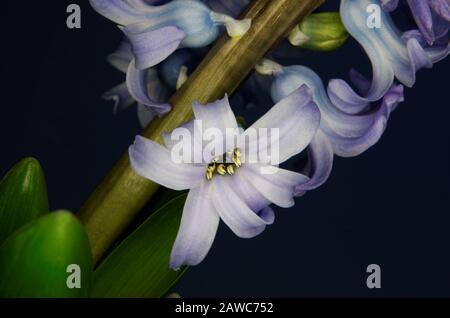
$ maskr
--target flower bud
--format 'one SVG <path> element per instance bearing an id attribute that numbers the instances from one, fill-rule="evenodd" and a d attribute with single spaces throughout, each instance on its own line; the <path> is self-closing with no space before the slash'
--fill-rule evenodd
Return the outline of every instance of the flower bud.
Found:
<path id="1" fill-rule="evenodd" d="M 289 41 L 292 45 L 311 50 L 318 51 L 332 51 L 338 48 L 344 44 L 348 37 L 348 34 L 342 22 L 338 12 L 323 12 L 310 15 L 301 21 L 291 32 L 289 36 Z"/>

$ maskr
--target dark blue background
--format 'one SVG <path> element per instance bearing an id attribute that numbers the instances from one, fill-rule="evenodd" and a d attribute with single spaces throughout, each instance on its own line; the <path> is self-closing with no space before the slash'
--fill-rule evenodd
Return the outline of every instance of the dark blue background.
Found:
<path id="1" fill-rule="evenodd" d="M 361 156 L 351 159 L 336 159 L 334 170 L 327 185 L 297 200 L 296 207 L 288 210 L 277 209 L 277 221 L 257 238 L 245 241 L 236 237 L 222 224 L 211 252 L 202 264 L 189 270 L 175 289 L 184 297 L 203 296 L 299 296 L 303 297 L 416 296 L 450 296 L 450 214 L 449 132 L 450 104 L 448 99 L 450 58 L 430 70 L 420 71 L 415 88 L 406 90 L 406 100 L 392 116 L 387 131 L 379 143 Z M 0 21 L 2 46 L 1 50 L 0 169 L 1 175 L 22 157 L 33 156 L 39 159 L 45 171 L 52 209 L 67 208 L 75 212 L 140 131 L 134 108 L 117 116 L 112 115 L 112 105 L 99 98 L 105 90 L 123 81 L 123 76 L 106 63 L 105 56 L 117 47 L 122 33 L 110 22 L 93 12 L 86 1 L 82 1 L 82 30 L 70 30 L 65 27 L 67 1 L 3 1 Z M 368 59 L 352 40 L 332 54 L 307 54 L 302 57 L 304 64 L 313 68 L 325 79 L 345 76 L 351 66 L 370 71 Z M 366 286 L 366 266 L 372 262 L 382 266 L 382 289 L 369 291 Z"/>

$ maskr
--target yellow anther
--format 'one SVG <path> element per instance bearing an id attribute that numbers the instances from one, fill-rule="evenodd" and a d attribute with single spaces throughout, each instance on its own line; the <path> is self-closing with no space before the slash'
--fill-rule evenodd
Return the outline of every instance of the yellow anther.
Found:
<path id="1" fill-rule="evenodd" d="M 206 170 L 206 176 L 207 180 L 211 180 L 216 169 L 216 159 L 213 159 L 213 160 L 208 166 Z"/>
<path id="2" fill-rule="evenodd" d="M 215 173 L 216 173 L 222 176 L 228 175 L 232 176 L 236 172 L 235 168 L 240 168 L 242 164 L 240 158 L 241 154 L 237 148 L 233 151 L 228 151 L 227 154 L 229 159 L 231 155 L 232 163 L 226 161 L 227 158 L 224 153 L 223 157 L 224 163 L 218 163 L 220 157 L 215 157 L 208 165 L 206 169 L 206 177 L 208 181 L 213 179 Z"/>
<path id="3" fill-rule="evenodd" d="M 237 158 L 233 157 L 233 161 L 236 166 L 236 167 L 240 168 L 242 164 L 239 158 Z"/>
<path id="4" fill-rule="evenodd" d="M 239 168 L 240 168 L 242 164 L 240 159 L 241 153 L 237 149 L 233 152 L 233 155 L 232 159 L 235 165 Z"/>
<path id="5" fill-rule="evenodd" d="M 217 172 L 221 175 L 222 175 L 222 176 L 226 174 L 226 169 L 224 164 L 219 164 L 217 168 Z"/>
<path id="6" fill-rule="evenodd" d="M 234 170 L 233 165 L 229 164 L 226 169 L 227 169 L 227 173 L 230 175 L 233 175 L 234 174 Z"/>

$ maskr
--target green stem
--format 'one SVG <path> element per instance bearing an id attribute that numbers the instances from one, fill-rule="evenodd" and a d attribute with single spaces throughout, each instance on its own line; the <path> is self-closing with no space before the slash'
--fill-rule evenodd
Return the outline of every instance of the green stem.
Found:
<path id="1" fill-rule="evenodd" d="M 326 0 L 253 0 L 242 18 L 252 18 L 252 27 L 245 35 L 238 39 L 230 38 L 226 35 L 219 39 L 203 61 L 182 87 L 169 100 L 174 109 L 164 118 L 155 120 L 144 130 L 143 136 L 161 143 L 161 133 L 170 131 L 192 118 L 191 102 L 208 103 L 223 97 L 225 93 L 231 94 L 254 68 L 256 63 L 280 40 L 302 19 Z M 160 186 L 135 174 L 130 167 L 128 155 L 124 154 L 79 211 L 78 215 L 85 227 L 91 243 L 94 259 L 98 260 L 112 244 L 149 200 Z"/>

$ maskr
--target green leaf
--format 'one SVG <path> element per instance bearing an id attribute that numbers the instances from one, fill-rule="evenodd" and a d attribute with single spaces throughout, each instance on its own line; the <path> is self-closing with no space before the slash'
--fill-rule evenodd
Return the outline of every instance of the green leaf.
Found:
<path id="1" fill-rule="evenodd" d="M 33 158 L 26 158 L 15 165 L 5 176 L 0 184 L 0 244 L 11 234 L 17 229 L 41 215 L 49 212 L 47 193 L 44 174 L 38 161 Z"/>
<path id="2" fill-rule="evenodd" d="M 169 268 L 169 257 L 179 226 L 183 208 L 187 194 L 183 194 L 170 201 L 153 214 L 115 249 L 100 265 L 94 274 L 94 281 L 91 296 L 96 297 L 163 297 L 170 288 L 183 274 L 186 268 L 174 271 Z"/>
<path id="3" fill-rule="evenodd" d="M 0 297 L 26 298 L 69 297 L 88 297 L 92 276 L 93 263 L 87 236 L 81 224 L 72 213 L 65 211 L 59 211 L 45 215 L 21 228 L 7 239 L 0 247 Z M 72 269 L 68 272 L 72 263 L 79 266 L 80 288 L 68 288 L 68 283 L 77 283 L 74 275 L 78 273 Z"/>

